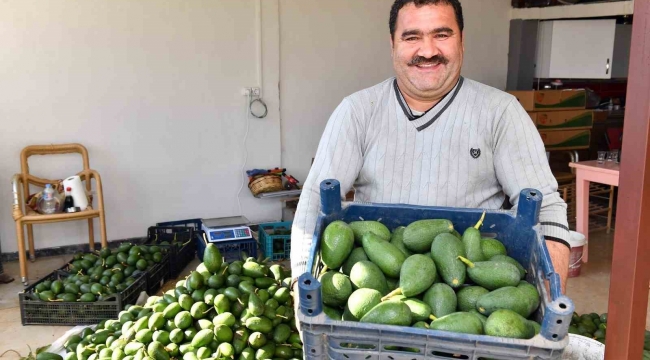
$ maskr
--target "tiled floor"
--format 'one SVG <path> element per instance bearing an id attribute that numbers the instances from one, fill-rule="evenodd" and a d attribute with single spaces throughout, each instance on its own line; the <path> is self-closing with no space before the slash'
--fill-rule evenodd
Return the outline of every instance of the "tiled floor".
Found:
<path id="1" fill-rule="evenodd" d="M 24 356 L 29 353 L 28 344 L 33 349 L 49 344 L 62 335 L 70 327 L 44 326 L 22 326 L 18 304 L 18 294 L 23 288 L 19 280 L 19 271 L 17 262 L 4 263 L 5 271 L 16 279 L 12 284 L 0 285 L 0 354 L 10 349 L 14 349 Z M 590 312 L 602 313 L 607 311 L 607 305 L 613 243 L 613 234 L 608 235 L 603 232 L 590 234 L 590 262 L 582 265 L 582 272 L 580 276 L 569 280 L 567 291 L 568 295 L 575 303 L 577 312 L 581 313 Z M 71 256 L 61 257 L 42 258 L 33 263 L 29 263 L 30 275 L 30 281 L 34 281 L 56 268 L 62 266 Z M 196 258 L 178 278 L 183 278 L 194 268 L 199 264 Z M 177 280 L 171 280 L 162 289 L 166 290 L 174 286 Z M 8 352 L 2 359 L 14 359 L 18 356 Z M 646 322 L 646 327 L 650 330 L 650 316 Z"/>

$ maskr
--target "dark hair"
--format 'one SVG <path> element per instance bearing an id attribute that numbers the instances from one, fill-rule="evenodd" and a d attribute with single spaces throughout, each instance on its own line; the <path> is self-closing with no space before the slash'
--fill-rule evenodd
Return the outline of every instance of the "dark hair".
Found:
<path id="1" fill-rule="evenodd" d="M 394 37 L 396 24 L 397 19 L 399 11 L 406 5 L 412 2 L 416 7 L 420 7 L 426 5 L 439 5 L 439 4 L 452 6 L 454 10 L 457 23 L 461 32 L 463 31 L 464 27 L 464 23 L 462 11 L 462 7 L 459 0 L 396 0 L 391 8 L 389 20 L 389 26 L 391 37 Z"/>

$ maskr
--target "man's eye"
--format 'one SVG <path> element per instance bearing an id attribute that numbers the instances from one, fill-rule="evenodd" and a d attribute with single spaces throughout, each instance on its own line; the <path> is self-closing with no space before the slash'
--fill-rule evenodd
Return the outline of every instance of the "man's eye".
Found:
<path id="1" fill-rule="evenodd" d="M 407 41 L 415 41 L 419 38 L 415 37 L 408 37 L 404 40 Z"/>
<path id="2" fill-rule="evenodd" d="M 436 37 L 438 39 L 444 39 L 449 37 L 449 35 L 447 34 L 436 34 L 435 38 Z"/>

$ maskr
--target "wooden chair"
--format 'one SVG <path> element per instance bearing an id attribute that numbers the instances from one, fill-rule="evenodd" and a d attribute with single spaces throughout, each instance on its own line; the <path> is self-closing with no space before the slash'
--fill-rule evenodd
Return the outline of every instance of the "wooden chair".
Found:
<path id="1" fill-rule="evenodd" d="M 24 225 L 27 225 L 28 249 L 31 261 L 35 262 L 35 252 L 33 234 L 33 224 L 41 224 L 88 219 L 90 249 L 94 251 L 94 236 L 93 219 L 99 217 L 101 241 L 102 248 L 107 247 L 105 219 L 102 188 L 100 175 L 94 170 L 90 169 L 87 149 L 82 144 L 61 144 L 59 145 L 37 145 L 25 147 L 21 153 L 21 173 L 14 175 L 12 182 L 14 199 L 12 216 L 15 221 L 20 265 L 21 279 L 24 285 L 28 284 L 28 278 L 24 237 Z M 97 209 L 93 209 L 90 202 L 86 210 L 74 213 L 60 213 L 44 215 L 37 212 L 26 206 L 26 196 L 30 195 L 29 185 L 44 187 L 49 183 L 54 187 L 63 180 L 51 180 L 39 178 L 29 173 L 28 158 L 34 155 L 46 155 L 67 154 L 76 152 L 82 156 L 83 164 L 83 170 L 77 174 L 85 184 L 87 190 L 91 191 L 91 179 L 95 179 L 97 204 Z"/>

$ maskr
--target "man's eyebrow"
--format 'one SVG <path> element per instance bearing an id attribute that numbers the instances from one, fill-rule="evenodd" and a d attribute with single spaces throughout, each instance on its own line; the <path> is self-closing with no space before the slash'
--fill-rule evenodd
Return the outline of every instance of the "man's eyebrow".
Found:
<path id="1" fill-rule="evenodd" d="M 404 37 L 406 37 L 414 35 L 422 35 L 422 31 L 421 31 L 417 29 L 410 29 L 404 31 L 401 36 Z"/>
<path id="2" fill-rule="evenodd" d="M 444 27 L 439 27 L 434 29 L 429 32 L 429 34 L 450 33 L 451 33 L 455 32 L 449 27 L 443 26 Z M 405 30 L 402 34 L 401 37 L 406 37 L 414 35 L 420 36 L 424 33 L 420 30 L 416 29 L 407 29 L 409 30 Z"/>

